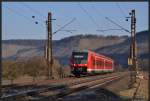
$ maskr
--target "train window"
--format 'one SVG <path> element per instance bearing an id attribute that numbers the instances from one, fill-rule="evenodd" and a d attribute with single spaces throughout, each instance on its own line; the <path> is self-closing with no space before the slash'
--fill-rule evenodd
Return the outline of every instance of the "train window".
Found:
<path id="1" fill-rule="evenodd" d="M 102 66 L 102 61 L 99 61 L 99 66 Z"/>
<path id="2" fill-rule="evenodd" d="M 79 64 L 83 64 L 87 63 L 88 52 L 73 52 L 72 55 L 75 63 Z"/>
<path id="3" fill-rule="evenodd" d="M 101 61 L 101 66 L 103 66 L 103 61 Z"/>
<path id="4" fill-rule="evenodd" d="M 107 63 L 105 61 L 105 66 L 107 66 Z"/>
<path id="5" fill-rule="evenodd" d="M 106 61 L 105 66 L 110 67 L 112 67 L 112 63 L 107 62 Z"/>
<path id="6" fill-rule="evenodd" d="M 98 66 L 98 61 L 96 59 L 96 66 Z"/>
<path id="7" fill-rule="evenodd" d="M 98 59 L 97 64 L 97 66 L 100 66 L 100 63 Z"/>
<path id="8" fill-rule="evenodd" d="M 110 65 L 110 63 L 108 62 L 106 62 L 105 66 L 109 67 Z"/>
<path id="9" fill-rule="evenodd" d="M 93 66 L 95 66 L 95 59 L 93 59 Z"/>
<path id="10" fill-rule="evenodd" d="M 99 61 L 94 59 L 93 62 L 93 66 L 99 66 L 100 64 L 100 62 Z"/>
<path id="11" fill-rule="evenodd" d="M 99 66 L 103 66 L 104 65 L 103 61 L 99 60 L 94 60 L 93 63 L 93 65 Z"/>

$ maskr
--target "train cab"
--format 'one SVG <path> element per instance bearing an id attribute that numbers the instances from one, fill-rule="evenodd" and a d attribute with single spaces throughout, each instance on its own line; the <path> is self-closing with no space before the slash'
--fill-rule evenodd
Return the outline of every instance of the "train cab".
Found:
<path id="1" fill-rule="evenodd" d="M 75 75 L 77 76 L 78 74 L 80 76 L 81 73 L 83 75 L 87 73 L 87 67 L 88 63 L 87 65 L 88 61 L 87 63 L 88 57 L 88 51 L 83 51 L 85 52 L 81 51 L 83 52 L 78 51 L 74 51 L 72 52 L 71 65 L 71 72 Z"/>

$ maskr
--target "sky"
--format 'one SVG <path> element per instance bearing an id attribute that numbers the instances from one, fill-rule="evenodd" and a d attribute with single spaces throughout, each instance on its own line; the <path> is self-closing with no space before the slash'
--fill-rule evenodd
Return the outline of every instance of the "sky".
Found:
<path id="1" fill-rule="evenodd" d="M 136 13 L 136 17 L 137 21 L 136 26 L 136 32 L 139 32 L 144 30 L 148 30 L 148 2 L 2 2 L 2 40 L 15 39 L 46 39 L 47 34 L 46 23 L 48 12 L 52 12 L 52 19 L 56 19 L 57 20 L 52 20 L 52 32 L 54 32 L 66 24 L 74 19 L 72 23 L 71 23 L 60 31 L 53 35 L 53 40 L 59 40 L 63 38 L 80 34 L 88 34 L 105 35 L 103 36 L 112 35 L 130 35 L 130 33 L 128 33 L 122 30 L 111 30 L 103 32 L 97 30 L 117 29 L 121 29 L 119 27 L 112 23 L 108 20 L 105 18 L 107 17 L 116 23 L 129 30 L 130 30 L 130 18 L 127 22 L 125 17 L 130 17 L 129 13 L 133 9 L 135 9 Z M 37 20 L 38 24 L 34 24 Z M 66 30 L 70 30 L 71 31 L 66 31 Z"/>

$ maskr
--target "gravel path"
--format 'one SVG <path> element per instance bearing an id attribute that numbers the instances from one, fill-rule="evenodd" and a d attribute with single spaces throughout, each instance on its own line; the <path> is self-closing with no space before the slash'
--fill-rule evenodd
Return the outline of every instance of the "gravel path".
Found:
<path id="1" fill-rule="evenodd" d="M 143 79 L 137 79 L 138 82 L 140 82 L 138 87 L 124 90 L 119 92 L 120 95 L 125 98 L 129 99 L 133 99 L 133 101 L 148 101 L 148 72 L 141 72 L 142 76 L 143 74 Z"/>
<path id="2" fill-rule="evenodd" d="M 137 92 L 135 96 L 135 100 L 139 99 L 147 101 L 146 100 L 148 101 L 148 74 L 144 72 L 142 73 L 144 77 L 144 78 L 140 80 L 139 89 L 138 87 Z"/>

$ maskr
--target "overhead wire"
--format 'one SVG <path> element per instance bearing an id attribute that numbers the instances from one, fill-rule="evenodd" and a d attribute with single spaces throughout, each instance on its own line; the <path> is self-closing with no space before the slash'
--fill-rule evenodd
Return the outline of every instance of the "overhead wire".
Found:
<path id="1" fill-rule="evenodd" d="M 39 16 L 44 17 L 42 18 L 47 19 L 47 17 L 43 15 L 40 11 L 38 11 L 35 9 L 29 6 L 28 4 L 24 3 L 20 3 L 20 4 L 34 13 Z M 37 22 L 44 23 L 46 22 L 42 19 L 41 19 L 37 18 L 39 19 L 35 18 L 39 21 Z"/>
<path id="2" fill-rule="evenodd" d="M 73 18 L 73 19 L 61 27 L 59 28 L 54 32 L 53 33 L 53 34 L 57 34 L 56 33 L 64 28 L 76 20 L 76 18 Z"/>
<path id="3" fill-rule="evenodd" d="M 21 17 L 22 17 L 28 21 L 28 22 L 33 23 L 34 22 L 35 23 L 37 22 L 33 19 L 23 14 L 18 11 L 6 6 L 7 9 L 13 13 Z M 12 34 L 15 35 L 20 35 L 20 33 L 18 34 Z M 43 26 L 40 22 L 40 26 L 42 26 L 43 28 Z M 37 32 L 36 35 L 38 35 Z M 28 35 L 28 34 L 24 34 L 27 35 Z M 38 23 L 38 25 L 39 25 L 39 24 Z M 7 35 L 8 35 L 8 34 L 7 33 Z M 9 33 L 9 35 L 10 35 L 10 34 Z M 21 33 L 21 35 L 22 35 L 22 34 Z M 29 35 L 30 35 L 31 34 L 29 34 Z M 39 35 L 40 35 L 40 34 L 39 33 Z"/>
<path id="4" fill-rule="evenodd" d="M 126 17 L 126 15 L 124 11 L 119 4 L 119 3 L 116 2 L 116 5 L 119 9 L 121 13 L 124 18 Z"/>
<path id="5" fill-rule="evenodd" d="M 47 19 L 46 16 L 45 16 L 40 12 L 34 9 L 28 5 L 24 3 L 22 3 L 22 5 L 35 13 L 41 16 L 41 17 L 45 17 L 43 18 Z M 60 31 L 64 31 L 72 33 L 72 31 L 75 31 L 73 30 L 58 30 Z M 56 24 L 59 28 L 61 26 L 57 24 Z M 55 33 L 55 32 L 54 31 L 54 33 Z"/>
<path id="6" fill-rule="evenodd" d="M 101 14 L 101 12 L 99 12 L 99 10 L 97 10 L 93 5 L 91 6 L 93 10 L 93 8 L 97 15 L 98 14 L 99 16 L 101 16 L 105 18 L 105 16 L 103 14 Z M 105 34 L 103 30 L 101 30 L 101 32 L 103 32 Z M 102 28 L 101 29 L 102 29 Z M 100 31 L 100 30 L 99 30 Z"/>
<path id="7" fill-rule="evenodd" d="M 130 31 L 118 24 L 107 17 L 105 17 L 107 20 L 119 27 L 126 32 L 130 33 Z"/>
<path id="8" fill-rule="evenodd" d="M 100 14 L 102 13 L 98 11 L 100 10 L 96 10 L 98 9 L 94 7 L 96 6 L 91 5 L 91 7 L 95 10 L 93 11 L 97 12 L 97 14 L 103 17 L 106 17 L 102 14 Z"/>
<path id="9" fill-rule="evenodd" d="M 42 13 L 34 9 L 28 5 L 23 3 L 22 5 L 23 5 L 34 12 L 34 13 L 38 14 L 43 17 L 47 19 Z M 74 31 L 76 30 L 60 30 L 58 31 L 64 31 L 72 33 L 70 32 Z M 61 26 L 57 24 L 56 24 L 59 28 Z"/>
<path id="10" fill-rule="evenodd" d="M 29 22 L 33 22 L 36 23 L 36 21 L 30 18 L 19 12 L 6 6 L 7 9 L 11 11 L 15 14 L 17 14 L 17 15 L 22 17 L 29 21 Z M 39 24 L 43 26 L 41 23 Z"/>
<path id="11" fill-rule="evenodd" d="M 78 2 L 79 7 L 86 13 L 91 20 L 97 27 L 98 29 L 99 27 L 99 26 L 92 16 L 90 15 L 86 9 L 83 8 L 85 7 L 81 7 L 83 6 L 79 3 Z M 36 22 L 34 20 L 28 17 L 23 14 L 19 13 L 18 12 L 7 7 L 8 9 L 21 16 L 29 20 L 30 20 L 30 22 L 32 21 Z M 45 18 L 45 16 L 44 16 L 39 12 L 32 8 L 28 5 L 23 3 L 22 5 L 23 5 L 34 12 L 34 13 L 38 14 L 37 13 L 41 16 Z M 54 33 L 54 34 L 58 32 L 59 31 L 61 31 L 61 29 L 62 29 L 67 26 L 63 26 L 58 29 L 60 30 L 56 30 Z M 93 8 L 97 11 L 94 6 Z M 121 10 L 120 6 L 118 6 L 120 9 Z M 102 29 L 101 31 L 104 33 Z M 99 14 L 99 13 L 98 12 L 98 14 Z M 102 14 L 102 16 L 103 16 L 103 15 Z M 117 24 L 117 26 L 118 26 L 118 25 Z M 126 29 L 126 31 L 127 31 L 127 30 Z"/>
<path id="12" fill-rule="evenodd" d="M 118 2 L 116 2 L 116 6 L 119 8 L 120 12 L 124 19 L 128 17 L 127 16 L 124 9 L 120 6 Z M 130 32 L 130 31 L 125 29 L 126 32 Z"/>
<path id="13" fill-rule="evenodd" d="M 73 33 L 73 31 L 77 31 L 75 30 L 59 30 L 62 31 Z"/>
<path id="14" fill-rule="evenodd" d="M 117 26 L 121 28 L 122 29 L 111 29 L 99 30 L 96 31 L 103 31 L 104 33 L 104 31 L 117 30 L 123 30 L 129 33 L 130 31 L 116 23 L 107 17 L 103 16 L 101 13 L 97 13 L 100 15 L 104 17 L 106 18 L 104 19 L 106 19 Z M 100 12 L 93 6 L 92 5 L 93 9 L 95 9 L 96 12 Z M 121 9 L 120 6 L 119 8 Z M 124 12 L 124 14 L 125 14 L 125 13 Z"/>
<path id="15" fill-rule="evenodd" d="M 13 9 L 12 9 L 8 7 L 6 7 L 7 9 L 13 12 L 18 15 L 23 17 L 29 21 L 30 19 L 30 22 L 34 21 L 35 23 L 35 21 L 22 14 Z"/>
<path id="16" fill-rule="evenodd" d="M 124 30 L 122 29 L 105 29 L 103 30 L 96 30 L 99 31 L 105 31 L 116 30 Z"/>
<path id="17" fill-rule="evenodd" d="M 83 13 L 86 13 L 93 23 L 99 28 L 99 26 L 95 21 L 93 17 L 88 13 L 86 9 L 84 9 L 80 3 L 78 3 L 79 7 L 85 12 Z"/>
<path id="18" fill-rule="evenodd" d="M 58 30 L 60 31 L 64 31 L 72 33 L 73 31 L 77 31 L 76 30 L 64 29 L 62 30 Z M 59 28 L 63 26 L 56 24 Z"/>
<path id="19" fill-rule="evenodd" d="M 76 21 L 78 26 L 80 27 L 77 29 L 82 28 L 84 31 L 88 31 L 84 28 L 86 27 L 82 25 L 81 24 L 79 20 L 78 18 Z M 81 30 L 82 29 L 80 29 L 80 30 Z"/>
<path id="20" fill-rule="evenodd" d="M 84 7 L 79 3 L 77 3 L 81 9 L 82 9 L 84 13 L 86 13 L 91 20 L 94 24 L 94 26 L 95 24 L 98 29 L 100 28 L 99 24 L 97 24 L 97 23 L 94 19 L 88 12 L 85 8 L 84 10 Z M 105 34 L 103 31 L 101 32 L 104 34 Z"/>
<path id="21" fill-rule="evenodd" d="M 48 18 L 41 13 L 41 12 L 34 9 L 27 4 L 25 3 L 21 3 L 22 5 L 30 10 L 35 13 L 41 16 L 42 18 L 43 16 L 46 20 Z"/>
<path id="22" fill-rule="evenodd" d="M 128 30 L 121 27 L 121 29 L 115 29 L 115 28 L 105 29 L 103 30 L 103 29 L 102 30 L 97 30 L 97 31 L 106 32 L 106 31 L 111 31 L 111 30 L 114 30 L 115 31 L 115 30 L 126 30 L 127 31 Z M 99 14 L 101 16 L 105 18 L 108 18 L 108 17 L 106 17 L 103 14 L 101 14 L 101 12 L 99 12 L 99 10 L 96 9 L 93 5 L 92 7 L 97 12 L 97 14 Z M 116 24 L 115 22 L 112 22 Z M 117 24 L 118 27 L 118 24 Z M 120 27 L 120 24 L 119 27 Z M 109 19 L 109 20 L 111 20 Z M 108 20 L 108 19 L 107 19 Z"/>
<path id="23" fill-rule="evenodd" d="M 21 13 L 20 13 L 17 11 L 8 7 L 5 8 L 10 9 L 8 10 L 12 11 L 16 14 L 23 17 L 29 21 L 30 19 L 30 22 L 36 22 L 34 20 L 28 17 Z M 64 24 L 66 25 L 59 28 L 57 28 L 59 29 L 52 34 L 56 34 L 58 31 L 62 31 L 62 29 L 66 27 L 68 25 L 73 22 L 73 20 L 76 20 L 74 19 L 72 20 L 71 20 L 72 21 L 66 24 Z M 33 11 L 35 12 L 33 13 L 39 13 L 39 12 L 33 9 L 29 6 L 25 4 L 21 4 Z M 70 33 L 75 30 L 66 30 L 66 32 L 70 32 Z M 41 16 L 43 15 L 41 14 L 40 12 Z M 64 29 L 63 31 L 65 31 Z M 58 26 L 58 25 L 57 24 L 57 26 Z"/>

